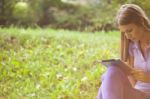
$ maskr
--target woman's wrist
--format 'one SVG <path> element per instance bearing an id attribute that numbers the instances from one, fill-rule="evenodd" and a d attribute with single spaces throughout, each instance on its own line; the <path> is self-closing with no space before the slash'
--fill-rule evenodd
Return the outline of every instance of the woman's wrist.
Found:
<path id="1" fill-rule="evenodd" d="M 130 84 L 131 82 L 132 87 L 134 87 L 136 82 L 136 80 L 132 77 L 134 76 L 129 75 L 128 77 Z"/>

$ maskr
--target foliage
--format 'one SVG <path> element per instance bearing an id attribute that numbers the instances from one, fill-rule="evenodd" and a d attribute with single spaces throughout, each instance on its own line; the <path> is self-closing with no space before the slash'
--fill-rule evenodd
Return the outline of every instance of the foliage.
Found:
<path id="1" fill-rule="evenodd" d="M 11 15 L 12 16 L 13 9 L 13 5 L 18 1 L 16 0 L 10 0 L 12 1 L 8 0 L 0 0 L 1 4 L 2 4 L 1 9 L 3 9 L 2 13 L 1 11 L 2 14 L 0 16 L 1 19 L 0 20 L 4 21 L 3 22 L 3 24 L 9 24 L 9 23 L 12 19 Z M 1 24 L 2 24 L 2 23 L 1 22 Z"/>
<path id="2" fill-rule="evenodd" d="M 33 17 L 31 17 L 32 13 L 31 14 L 32 9 L 31 11 L 29 5 L 27 2 L 18 2 L 14 5 L 13 12 L 13 16 L 15 20 L 16 18 L 17 24 L 21 25 L 22 24 L 30 24 L 32 21 Z"/>
<path id="3" fill-rule="evenodd" d="M 47 27 L 56 28 L 60 28 L 72 30 L 89 31 L 95 31 L 106 30 L 106 31 L 110 30 L 114 30 L 116 29 L 114 23 L 115 16 L 118 8 L 123 4 L 128 3 L 132 3 L 137 4 L 143 8 L 146 12 L 148 16 L 150 16 L 149 5 L 149 0 L 138 1 L 136 0 L 92 0 L 94 1 L 88 0 L 84 0 L 88 2 L 87 6 L 77 5 L 75 5 L 68 3 L 70 0 L 62 0 L 66 2 L 65 3 L 60 0 L 10 0 L 0 0 L 0 5 L 2 2 L 2 9 L 3 9 L 0 15 L 0 24 L 4 25 L 5 26 L 15 25 L 20 26 L 26 26 L 24 27 L 32 26 L 37 27 L 35 26 Z M 19 3 L 23 3 L 27 6 L 18 6 Z M 75 0 L 73 1 L 77 1 L 79 0 Z"/>
<path id="4" fill-rule="evenodd" d="M 43 29 L 35 29 L 27 28 L 29 29 L 7 28 L 1 28 L 0 31 L 0 73 L 1 71 L 0 80 L 0 97 L 3 97 L 7 99 L 31 99 L 29 98 L 36 99 L 69 99 L 91 99 L 96 98 L 97 92 L 100 85 L 100 78 L 101 74 L 105 71 L 105 68 L 95 62 L 98 60 L 103 59 L 114 58 L 119 56 L 118 49 L 119 36 L 118 32 L 100 33 L 99 32 L 95 33 L 90 33 L 70 31 L 61 30 Z"/>

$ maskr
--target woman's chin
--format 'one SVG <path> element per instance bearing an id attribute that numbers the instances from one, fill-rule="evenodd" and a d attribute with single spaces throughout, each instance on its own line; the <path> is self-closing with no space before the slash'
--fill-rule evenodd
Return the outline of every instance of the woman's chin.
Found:
<path id="1" fill-rule="evenodd" d="M 135 42 L 139 41 L 137 39 L 133 38 L 129 40 L 131 40 L 131 41 Z"/>
<path id="2" fill-rule="evenodd" d="M 138 42 L 138 40 L 137 39 L 133 39 L 134 42 Z"/>

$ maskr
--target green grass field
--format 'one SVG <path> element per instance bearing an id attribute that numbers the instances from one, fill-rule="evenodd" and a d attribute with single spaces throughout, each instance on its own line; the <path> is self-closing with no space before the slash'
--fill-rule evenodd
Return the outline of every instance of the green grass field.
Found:
<path id="1" fill-rule="evenodd" d="M 34 29 L 4 28 L 0 28 L 0 97 L 4 99 L 95 99 L 97 94 L 98 89 L 101 83 L 100 78 L 105 69 L 102 65 L 95 63 L 95 61 L 103 59 L 115 58 L 119 57 L 119 32 L 110 32 L 106 33 L 102 32 L 89 33 L 72 31 L 63 30 L 43 29 Z"/>

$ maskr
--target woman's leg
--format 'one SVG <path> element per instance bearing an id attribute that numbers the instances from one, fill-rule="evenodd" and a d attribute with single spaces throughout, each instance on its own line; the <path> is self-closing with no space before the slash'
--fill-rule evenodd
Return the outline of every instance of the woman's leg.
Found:
<path id="1" fill-rule="evenodd" d="M 103 99 L 102 94 L 101 88 L 100 86 L 98 93 L 97 99 Z"/>
<path id="2" fill-rule="evenodd" d="M 100 88 L 98 93 L 98 97 L 96 98 L 101 99 L 144 99 L 144 93 L 141 92 L 133 88 L 132 87 L 127 77 L 118 67 L 112 66 L 108 68 L 105 74 L 105 76 L 102 82 L 102 84 Z"/>

